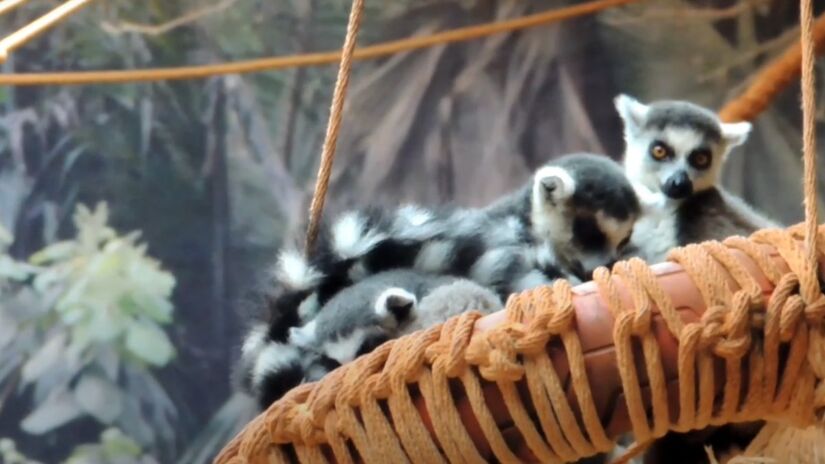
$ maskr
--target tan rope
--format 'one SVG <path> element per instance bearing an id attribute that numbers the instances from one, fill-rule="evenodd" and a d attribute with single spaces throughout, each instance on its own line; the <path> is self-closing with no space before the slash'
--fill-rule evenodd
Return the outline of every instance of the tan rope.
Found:
<path id="1" fill-rule="evenodd" d="M 768 107 L 778 94 L 799 77 L 803 52 L 801 42 L 797 42 L 760 70 L 743 94 L 727 103 L 720 111 L 719 115 L 721 119 L 728 122 L 745 121 L 752 120 Z M 819 16 L 808 34 L 812 35 L 814 53 L 821 53 L 825 51 L 825 14 Z M 803 35 L 807 33 L 803 31 Z"/>
<path id="2" fill-rule="evenodd" d="M 189 79 L 198 79 L 218 75 L 249 73 L 305 66 L 317 66 L 338 63 L 341 59 L 341 51 L 324 52 L 239 61 L 209 65 L 132 70 L 116 70 L 69 72 L 0 74 L 0 85 L 64 85 L 97 84 Z M 512 19 L 459 28 L 434 34 L 389 41 L 357 49 L 352 57 L 356 60 L 370 60 L 404 52 L 475 39 L 491 35 L 541 26 L 595 13 L 611 8 L 639 1 L 635 0 L 596 0 L 589 2 L 552 10 Z"/>
<path id="3" fill-rule="evenodd" d="M 330 111 L 330 115 L 323 147 L 315 188 L 310 207 L 310 217 L 307 231 L 306 244 L 305 248 L 307 255 L 311 255 L 313 246 L 318 234 L 322 214 L 334 160 L 336 146 L 342 120 L 343 106 L 351 74 L 352 60 L 364 7 L 364 0 L 353 0 L 344 43 L 341 62 L 334 89 Z"/>
<path id="4" fill-rule="evenodd" d="M 0 15 L 3 15 L 15 9 L 30 0 L 2 0 L 0 3 Z"/>
<path id="5" fill-rule="evenodd" d="M 639 443 L 648 443 L 670 430 L 695 430 L 716 424 L 768 418 L 802 426 L 816 422 L 814 411 L 825 406 L 822 396 L 825 360 L 809 355 L 825 322 L 825 295 L 805 295 L 806 280 L 814 279 L 805 251 L 803 225 L 786 230 L 759 231 L 747 240 L 737 238 L 676 249 L 671 256 L 695 286 L 680 284 L 674 301 L 673 274 L 656 275 L 638 258 L 618 264 L 611 273 L 602 268 L 597 274 L 595 295 L 582 287 L 575 291 L 564 281 L 515 295 L 508 301 L 503 320 L 490 329 L 475 330 L 482 321 L 477 313 L 462 314 L 439 326 L 392 341 L 338 369 L 317 383 L 302 385 L 286 394 L 229 444 L 215 461 L 220 464 L 287 462 L 292 447 L 300 462 L 484 462 L 488 461 L 567 462 L 611 449 L 613 437 L 629 430 L 611 429 L 608 423 L 615 414 L 602 385 L 614 374 L 600 369 L 598 378 L 589 377 L 605 349 L 614 350 L 619 379 L 615 388 L 626 393 L 617 409 L 628 408 L 631 429 Z M 612 326 L 609 345 L 584 335 L 594 324 L 578 320 L 582 317 Z M 678 361 L 660 345 L 665 332 L 678 343 Z M 593 295 L 608 312 L 594 315 Z M 667 383 L 678 380 L 678 395 L 670 394 Z M 825 247 L 819 245 L 817 258 L 825 262 Z M 637 343 L 641 350 L 625 348 Z"/>
<path id="6" fill-rule="evenodd" d="M 803 117 L 803 131 L 802 135 L 804 164 L 804 174 L 803 178 L 806 233 L 805 243 L 808 254 L 808 262 L 812 272 L 816 271 L 816 231 L 818 223 L 817 200 L 816 157 L 816 119 L 814 69 L 815 57 L 813 31 L 813 23 L 812 0 L 800 0 L 800 15 L 801 31 L 800 38 L 802 54 L 802 80 L 801 84 Z"/>
<path id="7" fill-rule="evenodd" d="M 9 53 L 32 39 L 58 23 L 66 19 L 79 10 L 91 3 L 91 0 L 68 0 L 22 28 L 1 40 L 0 41 L 0 63 L 4 62 L 7 58 Z"/>

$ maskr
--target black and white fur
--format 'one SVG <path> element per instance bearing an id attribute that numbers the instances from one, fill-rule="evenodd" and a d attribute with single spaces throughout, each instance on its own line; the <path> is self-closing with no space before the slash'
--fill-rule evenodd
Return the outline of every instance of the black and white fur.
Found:
<path id="1" fill-rule="evenodd" d="M 456 278 L 418 272 L 406 269 L 398 269 L 378 273 L 340 291 L 327 302 L 314 319 L 300 327 L 291 327 L 289 340 L 292 344 L 317 351 L 342 364 L 370 351 L 386 341 L 397 336 L 400 327 L 413 318 L 420 298 L 436 287 L 453 282 Z"/>
<path id="2" fill-rule="evenodd" d="M 617 258 L 618 251 L 627 240 L 640 210 L 636 195 L 620 166 L 605 156 L 586 154 L 572 154 L 557 159 L 538 169 L 526 186 L 488 207 L 480 209 L 431 209 L 410 205 L 392 211 L 380 210 L 350 211 L 339 217 L 330 228 L 328 249 L 330 258 L 318 285 L 318 307 L 337 291 L 371 274 L 393 268 L 408 268 L 430 273 L 462 276 L 495 289 L 503 299 L 512 293 L 560 278 L 588 280 L 592 270 Z"/>
<path id="3" fill-rule="evenodd" d="M 614 102 L 624 125 L 625 150 L 624 157 L 625 172 L 634 185 L 642 203 L 648 206 L 635 227 L 629 252 L 638 255 L 652 263 L 664 261 L 669 250 L 676 247 L 708 240 L 720 240 L 733 235 L 747 235 L 761 228 L 779 227 L 776 223 L 755 210 L 739 198 L 726 191 L 720 184 L 720 173 L 731 150 L 745 142 L 751 129 L 749 122 L 724 123 L 710 110 L 686 101 L 667 100 L 644 104 L 626 95 L 619 95 Z M 657 159 L 652 153 L 657 145 L 668 154 L 664 159 Z M 696 161 L 706 156 L 710 161 L 705 164 Z"/>
<path id="4" fill-rule="evenodd" d="M 449 318 L 468 310 L 490 313 L 502 308 L 501 301 L 495 293 L 469 280 L 450 276 L 427 274 L 409 270 L 392 270 L 373 275 L 341 291 L 328 301 L 315 317 L 301 327 L 290 327 L 286 341 L 267 341 L 267 325 L 255 326 L 249 333 L 243 347 L 241 360 L 248 377 L 245 388 L 258 399 L 261 408 L 266 407 L 290 389 L 305 382 L 318 380 L 332 370 L 372 350 L 386 341 L 445 321 Z"/>
<path id="5" fill-rule="evenodd" d="M 408 333 L 440 323 L 453 316 L 473 308 L 488 313 L 502 308 L 501 300 L 491 291 L 469 280 L 450 276 L 429 274 L 406 269 L 399 269 L 384 272 L 371 276 L 341 291 L 327 303 L 313 320 L 301 327 L 290 329 L 290 343 L 316 351 L 327 358 L 343 364 L 371 351 L 386 341 Z"/>
<path id="6" fill-rule="evenodd" d="M 538 169 L 526 186 L 488 207 L 477 209 L 448 208 L 430 209 L 410 204 L 394 210 L 370 209 L 345 212 L 324 229 L 314 256 L 309 260 L 297 251 L 283 251 L 279 257 L 275 272 L 276 292 L 269 298 L 270 318 L 263 344 L 258 343 L 262 329 L 251 330 L 241 362 L 250 390 L 259 391 L 269 389 L 267 395 L 257 394 L 261 398 L 276 398 L 286 390 L 280 386 L 292 383 L 306 371 L 306 349 L 288 342 L 289 329 L 306 325 L 341 291 L 377 273 L 393 269 L 407 269 L 431 274 L 463 277 L 495 291 L 502 301 L 512 293 L 565 278 L 574 282 L 589 279 L 593 268 L 616 260 L 622 247 L 628 242 L 634 222 L 640 213 L 639 203 L 633 188 L 619 165 L 603 155 L 574 154 L 559 158 Z"/>

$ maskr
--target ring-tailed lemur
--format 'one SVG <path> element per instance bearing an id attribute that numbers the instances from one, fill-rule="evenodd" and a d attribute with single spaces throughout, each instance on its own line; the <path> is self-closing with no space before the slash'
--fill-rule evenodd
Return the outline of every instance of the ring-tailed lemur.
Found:
<path id="1" fill-rule="evenodd" d="M 336 292 L 368 275 L 394 268 L 409 268 L 427 272 L 467 277 L 496 290 L 504 299 L 511 293 L 562 277 L 586 281 L 595 267 L 616 259 L 620 248 L 626 243 L 640 210 L 636 194 L 620 166 L 608 157 L 588 154 L 573 154 L 558 158 L 537 170 L 528 185 L 488 207 L 479 209 L 430 209 L 410 205 L 394 210 L 351 211 L 343 214 L 331 226 L 321 257 L 311 262 L 319 275 L 314 284 L 317 308 Z"/>
<path id="2" fill-rule="evenodd" d="M 277 344 L 264 342 L 265 326 L 252 331 L 244 346 L 242 360 L 246 365 L 247 387 L 257 398 L 261 406 L 265 407 L 288 390 L 306 381 L 315 381 L 333 369 L 371 351 L 386 341 L 445 321 L 451 317 L 469 310 L 490 313 L 502 308 L 501 301 L 495 293 L 469 280 L 450 276 L 427 274 L 415 271 L 399 269 L 378 273 L 342 290 L 329 300 L 312 320 L 300 327 L 291 327 L 286 342 Z"/>
<path id="3" fill-rule="evenodd" d="M 595 267 L 614 261 L 627 241 L 640 210 L 635 192 L 618 164 L 603 155 L 574 154 L 559 158 L 538 169 L 528 185 L 488 207 L 479 209 L 430 209 L 409 205 L 393 210 L 372 209 L 345 213 L 324 230 L 315 255 L 309 260 L 296 251 L 281 252 L 275 274 L 277 293 L 269 298 L 271 318 L 266 333 L 266 351 L 249 349 L 247 353 L 261 351 L 274 358 L 265 365 L 281 364 L 293 377 L 301 374 L 293 360 L 302 356 L 302 352 L 288 342 L 289 329 L 307 324 L 328 301 L 340 291 L 376 273 L 397 268 L 464 277 L 496 291 L 503 301 L 511 293 L 544 284 L 561 277 L 573 280 L 587 280 Z M 264 385 L 276 376 L 248 375 L 254 385 Z M 249 334 L 253 341 L 259 340 L 260 329 Z M 242 363 L 254 364 L 248 355 Z M 274 356 L 281 350 L 284 356 Z"/>
<path id="4" fill-rule="evenodd" d="M 724 123 L 710 110 L 686 101 L 660 101 L 644 104 L 626 95 L 619 95 L 614 102 L 624 125 L 625 150 L 624 163 L 627 176 L 633 183 L 642 202 L 658 204 L 651 214 L 644 214 L 636 224 L 629 252 L 640 256 L 652 263 L 663 261 L 670 250 L 678 246 L 710 240 L 720 240 L 733 235 L 747 235 L 761 228 L 779 227 L 777 223 L 766 218 L 737 197 L 726 191 L 720 184 L 720 174 L 729 152 L 746 141 L 752 126 L 749 122 Z"/>
<path id="5" fill-rule="evenodd" d="M 640 256 L 651 263 L 664 261 L 669 251 L 676 247 L 708 240 L 720 240 L 733 235 L 746 236 L 759 229 L 779 227 L 778 223 L 767 218 L 727 191 L 720 184 L 720 174 L 729 152 L 746 141 L 751 129 L 750 122 L 724 123 L 710 110 L 685 101 L 660 101 L 644 104 L 626 95 L 619 95 L 615 100 L 615 105 L 623 122 L 626 147 L 624 161 L 626 173 L 636 188 L 642 204 L 658 205 L 647 209 L 637 223 L 627 253 Z M 759 429 L 759 424 L 743 424 L 681 435 L 670 434 L 656 443 L 646 455 L 645 462 L 707 462 L 704 442 L 715 443 L 715 449 L 740 446 Z"/>

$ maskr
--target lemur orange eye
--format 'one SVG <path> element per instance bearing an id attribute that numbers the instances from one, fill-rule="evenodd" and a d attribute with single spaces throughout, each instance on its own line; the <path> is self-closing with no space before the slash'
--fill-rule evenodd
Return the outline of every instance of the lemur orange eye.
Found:
<path id="1" fill-rule="evenodd" d="M 670 157 L 672 150 L 667 145 L 659 141 L 655 141 L 651 146 L 650 151 L 651 157 L 657 161 L 662 161 Z"/>
<path id="2" fill-rule="evenodd" d="M 688 157 L 688 161 L 690 165 L 696 169 L 702 170 L 707 169 L 710 165 L 712 160 L 712 156 L 710 150 L 705 148 L 702 148 L 692 151 Z"/>

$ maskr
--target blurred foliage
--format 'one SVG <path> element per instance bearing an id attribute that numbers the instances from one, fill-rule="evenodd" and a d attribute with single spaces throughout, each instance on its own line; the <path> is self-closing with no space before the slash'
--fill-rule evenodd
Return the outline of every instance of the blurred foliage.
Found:
<path id="1" fill-rule="evenodd" d="M 20 424 L 21 431 L 34 436 L 72 434 L 80 419 L 87 417 L 103 427 L 116 427 L 124 432 L 104 431 L 102 445 L 74 450 L 71 462 L 81 462 L 96 453 L 127 452 L 138 458 L 141 448 L 162 453 L 164 440 L 173 435 L 176 408 L 150 370 L 169 364 L 175 351 L 161 325 L 171 324 L 173 307 L 170 299 L 175 283 L 174 277 L 147 256 L 145 245 L 137 244 L 138 234 L 118 235 L 108 224 L 108 208 L 102 202 L 93 211 L 80 204 L 73 218 L 77 233 L 73 239 L 57 242 L 32 255 L 28 262 L 18 262 L 4 253 L 11 237 L 5 229 L 0 230 L 0 348 L 4 354 L 0 367 L 0 388 L 5 396 L 0 404 L 12 402 L 19 408 L 24 400 L 32 402 Z M 62 440 L 61 447 L 72 440 Z"/>

